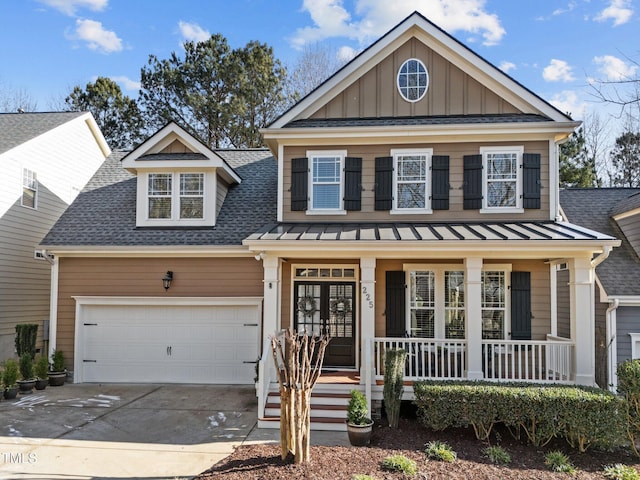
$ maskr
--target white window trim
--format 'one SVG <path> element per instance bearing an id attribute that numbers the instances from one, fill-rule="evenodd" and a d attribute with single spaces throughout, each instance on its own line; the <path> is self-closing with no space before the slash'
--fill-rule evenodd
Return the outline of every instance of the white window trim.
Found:
<path id="1" fill-rule="evenodd" d="M 445 316 L 446 312 L 445 303 L 445 291 L 444 286 L 445 271 L 463 271 L 465 274 L 465 285 L 467 281 L 465 268 L 464 264 L 404 264 L 403 269 L 408 277 L 412 272 L 423 271 L 430 271 L 434 272 L 435 278 L 435 309 L 434 314 L 435 318 L 434 333 L 434 339 L 445 339 Z M 511 281 L 510 274 L 512 270 L 512 264 L 485 264 L 482 268 L 482 272 L 505 272 L 505 309 L 503 338 L 507 340 L 511 338 L 510 331 L 511 333 Z M 411 325 L 411 296 L 410 279 L 408 278 L 405 299 L 405 331 L 410 333 Z M 468 341 L 468 319 L 465 318 L 465 336 Z M 468 298 L 465 291 L 465 308 L 468 308 Z"/>
<path id="2" fill-rule="evenodd" d="M 139 172 L 137 182 L 137 202 L 136 225 L 140 227 L 182 227 L 215 226 L 215 208 L 217 201 L 216 173 L 199 170 L 155 170 L 147 172 Z M 202 174 L 204 178 L 203 191 L 203 218 L 180 218 L 180 175 L 188 173 Z M 172 175 L 171 206 L 171 218 L 149 218 L 149 192 L 148 187 L 150 174 L 168 174 Z"/>
<path id="3" fill-rule="evenodd" d="M 398 93 L 403 100 L 410 103 L 415 103 L 421 100 L 425 97 L 430 85 L 430 78 L 428 70 L 424 62 L 417 58 L 409 58 L 403 62 L 398 69 L 396 77 L 396 85 Z M 414 99 L 409 99 L 402 93 L 400 83 L 400 79 L 401 71 L 403 66 L 410 61 L 416 61 L 424 68 L 426 76 L 426 83 L 424 91 L 418 98 Z"/>
<path id="4" fill-rule="evenodd" d="M 21 206 L 27 208 L 34 210 L 37 210 L 38 204 L 38 189 L 39 183 L 37 178 L 37 174 L 34 170 L 24 167 L 23 166 L 22 171 L 20 197 Z M 24 196 L 24 189 L 26 188 L 33 191 L 34 197 L 34 205 L 32 206 L 23 204 Z M 25 185 L 24 178 L 26 172 L 29 172 L 30 176 L 33 176 L 34 181 L 35 185 L 34 188 L 28 187 Z"/>
<path id="5" fill-rule="evenodd" d="M 483 197 L 481 213 L 524 213 L 524 208 L 522 207 L 523 161 L 524 146 L 493 146 L 489 147 L 481 147 L 480 152 L 482 155 L 483 168 L 482 173 L 482 193 Z M 517 153 L 516 200 L 516 207 L 491 207 L 487 205 L 488 197 L 488 178 L 487 153 Z"/>
<path id="6" fill-rule="evenodd" d="M 308 207 L 306 211 L 306 215 L 346 215 L 346 210 L 344 210 L 345 177 L 344 172 L 345 158 L 347 155 L 347 150 L 314 150 L 305 152 L 309 162 L 308 189 L 309 194 Z M 313 178 L 313 159 L 318 157 L 340 157 L 340 165 L 339 169 L 340 177 L 340 204 L 339 208 L 333 209 L 319 209 L 313 207 L 313 189 L 314 185 Z"/>
<path id="7" fill-rule="evenodd" d="M 423 148 L 421 149 L 393 149 L 389 152 L 393 158 L 393 204 L 390 214 L 432 214 L 431 202 L 432 192 L 432 184 L 431 180 L 432 176 L 432 164 L 433 148 Z M 399 170 L 397 165 L 398 157 L 404 155 L 426 155 L 425 197 L 425 208 L 397 208 L 398 195 L 397 191 L 398 187 L 397 175 Z"/>

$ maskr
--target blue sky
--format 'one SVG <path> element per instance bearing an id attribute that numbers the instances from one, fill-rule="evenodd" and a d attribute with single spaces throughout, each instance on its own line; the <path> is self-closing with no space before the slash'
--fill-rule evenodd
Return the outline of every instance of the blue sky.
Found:
<path id="1" fill-rule="evenodd" d="M 606 115 L 618 111 L 594 102 L 589 79 L 617 80 L 639 76 L 635 62 L 640 62 L 640 14 L 636 0 L 406 0 L 396 2 L 386 0 L 5 0 L 0 3 L 0 91 L 24 90 L 37 104 L 37 110 L 49 110 L 76 85 L 84 86 L 98 76 L 108 76 L 118 82 L 126 95 L 137 96 L 140 69 L 151 54 L 167 59 L 172 51 L 180 52 L 183 41 L 204 39 L 214 32 L 224 34 L 233 48 L 243 46 L 252 39 L 273 45 L 277 57 L 286 65 L 292 65 L 305 45 L 326 41 L 342 55 L 349 56 L 363 49 L 413 11 L 417 10 L 489 61 L 505 70 L 518 81 L 575 118 L 582 119 L 586 112 L 599 111 Z"/>

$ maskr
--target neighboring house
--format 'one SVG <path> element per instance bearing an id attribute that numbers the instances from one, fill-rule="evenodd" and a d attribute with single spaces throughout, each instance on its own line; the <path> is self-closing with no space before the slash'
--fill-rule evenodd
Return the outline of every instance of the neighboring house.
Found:
<path id="1" fill-rule="evenodd" d="M 486 379 L 594 385 L 594 316 L 592 305 L 595 266 L 620 242 L 612 236 L 560 220 L 557 148 L 579 124 L 468 49 L 418 13 L 412 14 L 262 131 L 270 151 L 211 151 L 171 123 L 121 160 L 114 155 L 46 237 L 42 245 L 55 254 L 52 312 L 52 344 L 66 352 L 76 381 L 253 383 L 257 358 L 259 410 L 262 426 L 273 412 L 274 371 L 268 339 L 282 328 L 331 335 L 324 365 L 358 382 L 370 401 L 381 399 L 385 349 L 399 347 L 411 352 L 405 375 L 408 382 L 421 378 Z M 566 264 L 571 278 L 568 331 L 560 337 L 552 303 L 556 303 L 555 272 L 559 263 Z M 353 385 L 324 385 L 323 390 L 347 392 Z"/>
<path id="2" fill-rule="evenodd" d="M 640 188 L 604 188 L 602 189 L 573 189 L 561 190 L 560 197 L 562 211 L 568 220 L 621 239 L 622 246 L 613 250 L 607 259 L 596 268 L 595 311 L 596 333 L 596 371 L 598 384 L 603 388 L 617 386 L 616 365 L 626 360 L 640 358 Z M 558 299 L 560 300 L 568 290 L 566 271 L 560 270 L 558 274 Z M 567 323 L 567 318 L 560 308 L 558 312 L 558 328 Z"/>
<path id="3" fill-rule="evenodd" d="M 47 257 L 39 251 L 39 243 L 109 154 L 110 150 L 91 114 L 79 112 L 53 113 L 30 113 L 0 114 L 0 234 L 0 361 L 14 356 L 15 325 L 22 323 L 39 324 L 37 349 L 42 349 L 48 330 L 51 268 Z"/>

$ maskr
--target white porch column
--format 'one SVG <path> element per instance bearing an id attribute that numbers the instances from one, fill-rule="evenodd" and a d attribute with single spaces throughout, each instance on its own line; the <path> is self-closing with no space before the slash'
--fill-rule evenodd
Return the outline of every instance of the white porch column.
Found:
<path id="1" fill-rule="evenodd" d="M 264 338 L 274 334 L 280 330 L 280 259 L 277 257 L 267 255 L 263 257 L 264 278 L 263 292 L 263 332 Z"/>
<path id="2" fill-rule="evenodd" d="M 594 337 L 595 333 L 594 304 L 594 276 L 590 258 L 574 258 L 569 260 L 570 275 L 571 337 L 575 341 L 574 359 L 576 384 L 595 386 L 595 350 Z"/>
<path id="3" fill-rule="evenodd" d="M 360 332 L 361 358 L 360 373 L 361 383 L 364 382 L 368 408 L 369 412 L 371 411 L 371 391 L 373 379 L 373 366 L 372 349 L 373 339 L 375 335 L 375 277 L 376 259 L 368 257 L 360 259 L 360 323 Z"/>
<path id="4" fill-rule="evenodd" d="M 482 325 L 481 302 L 482 258 L 474 257 L 469 257 L 465 259 L 465 310 L 466 326 L 467 348 L 467 378 L 474 380 L 483 379 L 484 375 L 482 369 Z"/>

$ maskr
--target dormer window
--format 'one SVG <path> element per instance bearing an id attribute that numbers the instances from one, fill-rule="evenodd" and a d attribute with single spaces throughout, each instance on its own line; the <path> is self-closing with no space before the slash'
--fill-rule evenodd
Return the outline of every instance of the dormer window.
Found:
<path id="1" fill-rule="evenodd" d="M 204 175 L 201 173 L 185 173 L 180 175 L 180 218 L 200 219 L 203 218 L 204 206 Z"/>
<path id="2" fill-rule="evenodd" d="M 173 172 L 169 173 L 147 173 L 147 220 L 150 225 L 168 222 L 178 225 L 183 224 L 196 225 L 192 221 L 202 221 L 205 217 L 205 173 L 196 172 Z"/>
<path id="3" fill-rule="evenodd" d="M 172 174 L 149 174 L 148 211 L 148 217 L 151 219 L 170 219 L 172 208 L 171 202 L 172 198 Z"/>

